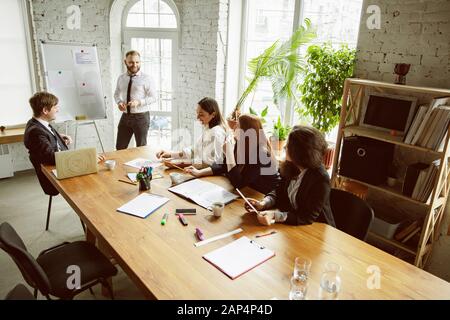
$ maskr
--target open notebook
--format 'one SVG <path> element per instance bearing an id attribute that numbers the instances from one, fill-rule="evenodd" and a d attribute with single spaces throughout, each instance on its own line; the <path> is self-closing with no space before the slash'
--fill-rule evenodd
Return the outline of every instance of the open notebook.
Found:
<path id="1" fill-rule="evenodd" d="M 170 200 L 164 197 L 152 194 L 143 193 L 138 196 L 117 209 L 118 212 L 120 212 L 140 217 L 145 218 Z"/>
<path id="2" fill-rule="evenodd" d="M 195 179 L 180 184 L 170 188 L 168 190 L 184 197 L 190 199 L 202 207 L 207 208 L 211 206 L 215 202 L 222 202 L 226 204 L 239 197 L 234 194 L 215 184 L 205 181 L 199 179 Z"/>
<path id="3" fill-rule="evenodd" d="M 204 255 L 203 258 L 212 264 L 232 279 L 236 278 L 259 265 L 271 258 L 275 256 L 275 252 L 257 244 L 256 242 L 244 236 L 229 244 Z"/>

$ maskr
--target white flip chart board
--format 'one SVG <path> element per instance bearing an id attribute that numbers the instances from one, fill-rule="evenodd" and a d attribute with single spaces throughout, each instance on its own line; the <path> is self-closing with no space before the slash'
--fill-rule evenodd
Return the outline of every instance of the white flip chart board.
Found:
<path id="1" fill-rule="evenodd" d="M 57 122 L 72 120 L 94 120 L 106 118 L 106 106 L 102 87 L 99 61 L 97 53 L 97 49 L 95 45 L 88 45 L 67 43 L 51 42 L 41 42 L 41 49 L 42 61 L 45 83 L 45 90 L 57 96 L 59 100 L 60 109 L 56 119 Z"/>

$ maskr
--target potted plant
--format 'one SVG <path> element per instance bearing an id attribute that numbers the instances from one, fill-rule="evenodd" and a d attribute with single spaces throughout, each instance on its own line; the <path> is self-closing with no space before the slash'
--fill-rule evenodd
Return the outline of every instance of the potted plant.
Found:
<path id="1" fill-rule="evenodd" d="M 303 108 L 296 109 L 299 114 L 310 118 L 312 122 L 312 126 L 319 130 L 326 136 L 338 123 L 340 115 L 344 81 L 353 75 L 353 70 L 355 62 L 355 50 L 349 49 L 347 45 L 342 45 L 339 49 L 335 49 L 328 43 L 321 45 L 313 45 L 308 48 L 306 57 L 307 61 L 307 66 L 303 83 L 299 86 Z M 334 145 L 327 152 L 324 158 L 324 164 L 327 169 L 331 168 L 334 154 Z"/>
<path id="2" fill-rule="evenodd" d="M 296 99 L 296 91 L 301 80 L 301 76 L 305 68 L 305 63 L 302 56 L 298 50 L 301 45 L 305 44 L 314 39 L 316 35 L 309 19 L 305 19 L 304 26 L 300 26 L 292 35 L 288 40 L 284 42 L 276 41 L 258 56 L 250 60 L 248 64 L 250 75 L 246 89 L 243 92 L 230 116 L 227 119 L 229 127 L 234 129 L 236 125 L 236 121 L 240 114 L 242 105 L 248 97 L 256 88 L 259 83 L 262 79 L 268 79 L 272 82 L 273 97 L 274 103 L 277 105 L 282 98 L 287 98 Z"/>
<path id="3" fill-rule="evenodd" d="M 286 126 L 282 124 L 281 119 L 279 116 L 277 120 L 274 124 L 272 134 L 270 138 L 271 142 L 272 149 L 277 152 L 280 152 L 283 148 L 286 142 L 286 140 L 288 136 L 291 129 L 291 127 L 286 125 Z"/>

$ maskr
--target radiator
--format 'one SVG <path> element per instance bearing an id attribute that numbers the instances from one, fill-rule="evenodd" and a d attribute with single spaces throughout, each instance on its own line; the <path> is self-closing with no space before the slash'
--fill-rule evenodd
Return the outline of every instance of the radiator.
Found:
<path id="1" fill-rule="evenodd" d="M 9 147 L 7 144 L 3 144 L 1 145 L 0 146 L 0 178 L 12 177 L 14 173 L 13 170 L 13 164 L 12 157 L 10 153 Z"/>

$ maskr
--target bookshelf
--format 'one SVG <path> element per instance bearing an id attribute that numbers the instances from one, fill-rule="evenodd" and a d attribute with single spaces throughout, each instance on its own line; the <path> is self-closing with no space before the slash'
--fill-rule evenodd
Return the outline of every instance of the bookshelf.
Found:
<path id="1" fill-rule="evenodd" d="M 447 129 L 443 150 L 438 151 L 424 147 L 403 143 L 403 136 L 397 136 L 376 129 L 359 126 L 362 107 L 365 95 L 368 91 L 413 96 L 417 97 L 419 101 L 418 105 L 430 103 L 435 97 L 450 96 L 450 90 L 444 89 L 409 86 L 369 80 L 349 78 L 345 80 L 339 127 L 331 177 L 333 187 L 340 188 L 343 182 L 347 180 L 358 182 L 376 191 L 383 197 L 401 200 L 398 205 L 419 206 L 424 213 L 423 223 L 420 233 L 420 239 L 416 247 L 411 246 L 394 239 L 387 239 L 380 235 L 370 232 L 371 237 L 388 244 L 413 256 L 415 265 L 421 268 L 425 267 L 431 254 L 433 245 L 439 235 L 439 229 L 443 220 L 445 207 L 450 189 L 449 147 L 450 125 Z M 429 201 L 425 203 L 402 194 L 402 185 L 391 187 L 385 185 L 374 185 L 339 174 L 340 152 L 344 138 L 350 136 L 361 136 L 393 144 L 402 149 L 402 154 L 415 154 L 420 156 L 424 155 L 440 159 L 437 178 L 434 183 Z"/>

